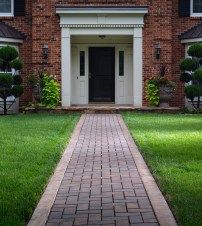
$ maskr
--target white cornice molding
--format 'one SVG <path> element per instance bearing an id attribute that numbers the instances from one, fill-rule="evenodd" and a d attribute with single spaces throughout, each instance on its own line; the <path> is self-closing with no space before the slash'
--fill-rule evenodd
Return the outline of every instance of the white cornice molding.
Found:
<path id="1" fill-rule="evenodd" d="M 142 24 L 61 24 L 60 27 L 63 28 L 143 28 L 144 25 Z"/>
<path id="2" fill-rule="evenodd" d="M 122 7 L 118 8 L 116 7 L 112 8 L 114 7 L 92 8 L 80 8 L 74 7 L 76 8 L 70 7 L 72 8 L 66 7 L 56 7 L 56 13 L 59 14 L 141 14 L 143 15 L 148 13 L 148 7 L 128 7 Z"/>

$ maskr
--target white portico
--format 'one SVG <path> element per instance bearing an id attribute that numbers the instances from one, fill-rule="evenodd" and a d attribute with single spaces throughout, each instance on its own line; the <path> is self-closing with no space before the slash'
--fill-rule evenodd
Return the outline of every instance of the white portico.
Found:
<path id="1" fill-rule="evenodd" d="M 60 15 L 61 37 L 61 63 L 62 73 L 61 77 L 62 97 L 62 107 L 67 107 L 76 104 L 87 104 L 91 102 L 112 102 L 116 104 L 132 104 L 138 107 L 142 107 L 143 91 L 143 77 L 142 73 L 143 63 L 142 57 L 143 49 L 142 45 L 143 41 L 142 30 L 144 23 L 144 16 L 148 11 L 147 7 L 113 8 L 93 7 L 94 8 L 57 7 L 56 12 Z"/>

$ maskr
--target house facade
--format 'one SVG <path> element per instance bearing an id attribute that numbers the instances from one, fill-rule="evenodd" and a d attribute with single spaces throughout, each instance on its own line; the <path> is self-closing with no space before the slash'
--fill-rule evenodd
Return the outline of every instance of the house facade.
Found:
<path id="1" fill-rule="evenodd" d="M 54 75 L 61 84 L 61 107 L 68 107 L 72 105 L 80 105 L 92 103 L 100 103 L 131 104 L 138 107 L 147 106 L 145 87 L 147 79 L 158 74 L 159 66 L 166 65 L 168 77 L 176 82 L 177 87 L 171 105 L 176 106 L 184 106 L 185 102 L 184 93 L 184 85 L 179 80 L 180 73 L 179 62 L 185 55 L 187 47 L 192 43 L 202 41 L 201 25 L 202 21 L 202 0 L 130 0 L 126 1 L 118 0 L 114 1 L 104 0 L 10 0 L 1 0 L 0 5 L 0 46 L 8 44 L 17 47 L 24 63 L 24 67 L 22 72 L 25 91 L 20 101 L 23 105 L 31 100 L 31 91 L 27 77 L 34 71 L 46 71 Z"/>

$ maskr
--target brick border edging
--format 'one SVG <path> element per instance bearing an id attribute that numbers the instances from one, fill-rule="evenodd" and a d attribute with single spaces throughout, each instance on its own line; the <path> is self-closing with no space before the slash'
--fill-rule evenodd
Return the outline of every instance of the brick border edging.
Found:
<path id="1" fill-rule="evenodd" d="M 157 185 L 145 162 L 134 141 L 126 125 L 123 120 L 122 116 L 118 114 L 118 119 L 126 140 L 127 140 L 129 148 L 133 157 L 139 173 L 140 175 L 146 190 L 151 203 L 159 223 L 162 226 L 177 226 L 176 220 L 175 219 L 165 199 Z"/>
<path id="2" fill-rule="evenodd" d="M 79 134 L 83 125 L 85 119 L 85 115 L 82 115 L 79 121 L 76 126 L 69 142 L 51 178 L 39 202 L 27 226 L 43 226 L 45 225 L 49 215 L 51 208 L 53 204 L 59 188 L 63 178 L 68 164 L 70 160 L 76 144 L 78 139 Z"/>

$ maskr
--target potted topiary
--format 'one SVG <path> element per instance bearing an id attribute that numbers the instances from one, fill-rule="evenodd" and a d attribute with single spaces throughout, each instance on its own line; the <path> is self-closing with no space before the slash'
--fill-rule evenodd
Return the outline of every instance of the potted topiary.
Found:
<path id="1" fill-rule="evenodd" d="M 180 77 L 180 81 L 186 83 L 185 90 L 185 96 L 190 100 L 192 104 L 195 109 L 199 109 L 200 107 L 200 103 L 201 103 L 200 99 L 202 95 L 202 67 L 201 69 L 202 61 L 202 44 L 198 43 L 197 44 L 193 44 L 188 51 L 188 55 L 192 58 L 187 58 L 182 60 L 180 64 L 180 68 L 182 72 L 181 76 Z"/>
<path id="2" fill-rule="evenodd" d="M 175 83 L 167 78 L 166 77 L 167 68 L 165 65 L 161 65 L 159 68 L 159 75 L 151 78 L 151 79 L 148 80 L 146 90 L 147 95 L 147 99 L 149 100 L 150 105 L 154 106 L 165 107 L 169 107 L 169 102 L 173 96 L 175 88 Z"/>
<path id="3" fill-rule="evenodd" d="M 23 87 L 21 86 L 22 80 L 20 75 L 19 72 L 22 68 L 22 63 L 20 59 L 17 57 L 19 56 L 17 50 L 13 47 L 7 46 L 0 48 L 0 68 L 2 72 L 0 74 L 0 98 L 3 100 L 0 102 L 4 103 L 1 105 L 0 103 L 0 106 L 3 110 L 4 115 L 6 115 L 9 109 L 15 105 L 17 105 L 14 107 L 18 109 L 17 110 L 15 109 L 15 112 L 20 110 L 19 109 L 19 105 L 19 101 L 16 101 L 16 98 L 20 97 L 22 95 L 23 91 Z M 16 72 L 12 73 L 11 73 L 12 68 Z"/>

